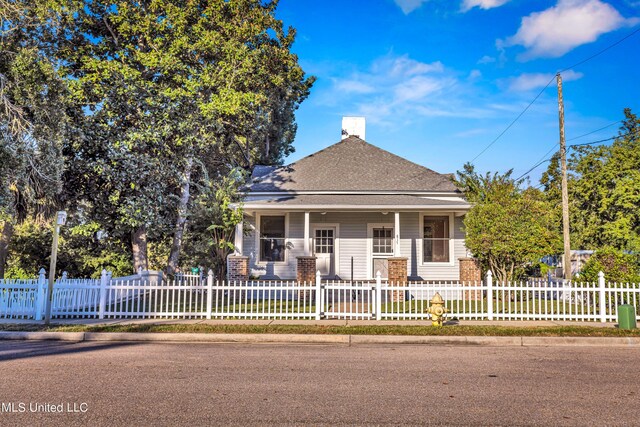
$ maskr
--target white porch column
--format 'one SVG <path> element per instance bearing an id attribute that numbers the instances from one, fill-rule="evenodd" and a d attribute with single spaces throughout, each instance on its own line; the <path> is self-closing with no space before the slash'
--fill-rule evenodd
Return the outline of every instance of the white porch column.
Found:
<path id="1" fill-rule="evenodd" d="M 310 213 L 305 211 L 304 216 L 304 252 L 305 256 L 309 256 L 311 255 L 310 250 Z"/>
<path id="2" fill-rule="evenodd" d="M 395 212 L 394 215 L 395 219 L 394 234 L 394 256 L 396 257 L 400 257 L 401 255 L 400 244 L 400 217 L 399 212 Z"/>
<path id="3" fill-rule="evenodd" d="M 236 225 L 235 230 L 234 240 L 235 252 L 236 255 L 243 255 L 243 220 Z"/>

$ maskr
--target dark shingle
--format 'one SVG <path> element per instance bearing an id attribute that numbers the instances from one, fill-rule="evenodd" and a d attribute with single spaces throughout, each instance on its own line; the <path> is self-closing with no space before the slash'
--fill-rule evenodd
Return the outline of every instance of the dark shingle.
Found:
<path id="1" fill-rule="evenodd" d="M 254 178 L 248 189 L 252 192 L 302 191 L 432 191 L 453 192 L 457 191 L 449 175 L 441 174 L 372 145 L 359 138 L 352 136 L 287 166 L 280 167 L 265 175 Z"/>

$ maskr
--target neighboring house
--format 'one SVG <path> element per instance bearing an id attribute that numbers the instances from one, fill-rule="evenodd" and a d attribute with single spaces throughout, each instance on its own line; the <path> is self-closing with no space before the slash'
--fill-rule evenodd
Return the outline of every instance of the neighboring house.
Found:
<path id="1" fill-rule="evenodd" d="M 236 231 L 236 254 L 248 256 L 249 275 L 266 279 L 296 279 L 297 257 L 315 255 L 317 268 L 325 279 L 373 279 L 377 271 L 387 278 L 387 257 L 407 257 L 407 274 L 411 280 L 459 280 L 458 258 L 467 256 L 461 220 L 470 207 L 452 182 L 451 175 L 441 174 L 379 148 L 354 135 L 354 130 L 343 132 L 343 140 L 287 166 L 277 167 L 257 166 L 246 188 L 244 208 L 244 236 L 240 224 Z M 356 121 L 360 128 L 355 131 L 364 136 L 364 121 Z"/>

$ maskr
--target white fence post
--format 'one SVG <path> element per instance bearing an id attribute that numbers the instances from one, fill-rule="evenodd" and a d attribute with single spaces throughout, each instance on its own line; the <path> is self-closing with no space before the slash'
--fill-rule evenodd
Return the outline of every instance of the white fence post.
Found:
<path id="1" fill-rule="evenodd" d="M 321 319 L 322 309 L 322 299 L 321 278 L 321 274 L 319 270 L 317 270 L 316 275 L 315 283 L 316 289 L 315 293 L 316 307 L 316 312 L 315 317 L 316 321 Z"/>
<path id="2" fill-rule="evenodd" d="M 99 302 L 99 319 L 104 319 L 104 315 L 106 307 L 107 285 L 109 280 L 109 276 L 106 270 L 103 268 L 101 275 L 100 283 Z"/>
<path id="3" fill-rule="evenodd" d="M 42 314 L 44 306 L 45 298 L 45 288 L 47 285 L 46 272 L 44 268 L 39 269 L 39 276 L 37 284 L 36 295 L 35 313 L 34 320 L 38 321 L 42 320 Z"/>
<path id="4" fill-rule="evenodd" d="M 380 271 L 377 271 L 376 276 L 376 282 L 375 295 L 376 305 L 375 309 L 376 315 L 376 320 L 382 320 L 381 309 L 382 304 L 381 300 L 382 292 L 381 288 L 382 282 L 381 275 Z"/>
<path id="5" fill-rule="evenodd" d="M 601 270 L 598 274 L 598 282 L 600 302 L 599 305 L 600 319 L 602 323 L 606 323 L 607 319 L 606 314 L 606 309 L 605 286 L 605 279 L 604 274 Z"/>
<path id="6" fill-rule="evenodd" d="M 494 311 L 493 306 L 493 283 L 492 272 L 489 270 L 486 275 L 487 289 L 487 310 L 488 320 L 494 320 L 493 311 Z"/>
<path id="7" fill-rule="evenodd" d="M 207 303 L 206 307 L 207 312 L 206 315 L 206 319 L 209 320 L 212 318 L 212 304 L 213 290 L 214 276 L 213 272 L 210 268 L 208 271 L 207 280 Z"/>

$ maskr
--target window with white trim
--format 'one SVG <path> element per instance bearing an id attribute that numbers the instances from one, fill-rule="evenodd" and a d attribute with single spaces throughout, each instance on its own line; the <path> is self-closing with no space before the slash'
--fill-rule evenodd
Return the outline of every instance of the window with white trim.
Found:
<path id="1" fill-rule="evenodd" d="M 450 247 L 449 216 L 425 216 L 423 223 L 423 246 L 422 257 L 424 263 L 446 262 L 450 262 Z"/>
<path id="2" fill-rule="evenodd" d="M 394 251 L 393 232 L 393 228 L 388 228 L 383 227 L 379 228 L 372 228 L 372 249 L 373 255 L 393 255 Z"/>
<path id="3" fill-rule="evenodd" d="M 260 216 L 260 260 L 265 262 L 270 261 L 283 262 L 285 259 L 285 215 L 280 215 L 276 216 Z"/>

